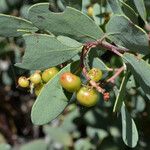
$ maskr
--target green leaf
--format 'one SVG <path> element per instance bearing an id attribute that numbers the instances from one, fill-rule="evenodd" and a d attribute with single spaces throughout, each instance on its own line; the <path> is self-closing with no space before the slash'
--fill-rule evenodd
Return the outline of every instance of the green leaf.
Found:
<path id="1" fill-rule="evenodd" d="M 144 99 L 141 95 L 138 95 L 136 98 L 136 111 L 141 112 L 143 112 L 146 106 L 146 103 Z"/>
<path id="2" fill-rule="evenodd" d="M 116 14 L 123 14 L 123 12 L 121 8 L 121 6 L 118 0 L 107 0 L 111 8 L 113 13 Z"/>
<path id="3" fill-rule="evenodd" d="M 33 32 L 37 31 L 37 28 L 33 26 L 33 24 L 31 22 L 27 21 L 27 20 L 12 16 L 8 15 L 0 14 L 0 36 L 9 37 L 15 37 L 20 36 L 26 33 Z"/>
<path id="4" fill-rule="evenodd" d="M 133 119 L 131 117 L 129 113 L 125 107 L 125 105 L 123 104 L 121 109 L 122 123 L 122 137 L 124 142 L 127 146 L 132 147 L 132 148 L 136 146 L 138 141 L 138 132 L 135 124 Z"/>
<path id="5" fill-rule="evenodd" d="M 134 76 L 135 79 L 139 84 L 145 93 L 148 98 L 150 99 L 150 64 L 149 64 L 143 60 L 141 59 L 136 58 L 133 54 L 125 53 L 123 56 L 123 58 L 125 62 L 131 71 Z"/>
<path id="6" fill-rule="evenodd" d="M 35 140 L 26 144 L 22 145 L 20 149 L 21 150 L 47 150 L 48 146 L 44 140 L 40 139 L 39 140 Z"/>
<path id="7" fill-rule="evenodd" d="M 8 11 L 8 6 L 6 0 L 0 0 L 0 11 L 1 13 L 4 12 Z"/>
<path id="8" fill-rule="evenodd" d="M 120 1 L 122 5 L 122 9 L 124 13 L 133 23 L 138 24 L 138 16 L 136 12 L 135 12 L 133 8 L 132 8 L 128 5 L 122 1 Z"/>
<path id="9" fill-rule="evenodd" d="M 97 57 L 93 59 L 92 63 L 92 67 L 98 68 L 102 70 L 103 71 L 109 71 L 109 69 L 102 60 Z"/>
<path id="10" fill-rule="evenodd" d="M 106 30 L 108 34 L 111 33 L 117 33 L 115 34 L 110 34 L 109 37 L 111 40 L 117 44 L 127 48 L 131 50 L 129 51 L 137 52 L 143 54 L 149 54 L 150 52 L 149 46 L 148 37 L 146 33 L 146 32 L 136 25 L 131 22 L 126 16 L 120 15 L 113 15 L 110 20 L 106 26 Z"/>
<path id="11" fill-rule="evenodd" d="M 58 127 L 45 126 L 44 129 L 45 135 L 46 133 L 49 137 L 57 142 L 58 142 L 66 146 L 72 146 L 73 143 L 71 135 L 66 131 L 62 128 Z"/>
<path id="12" fill-rule="evenodd" d="M 51 121 L 57 117 L 65 108 L 68 104 L 68 100 L 65 94 L 64 93 L 62 88 L 60 84 L 59 83 L 59 78 L 61 74 L 67 71 L 70 71 L 71 69 L 71 65 L 69 64 L 64 68 L 52 79 L 44 86 L 41 92 L 37 98 L 32 108 L 31 114 L 31 118 L 33 123 L 39 125 L 45 124 Z"/>
<path id="13" fill-rule="evenodd" d="M 138 11 L 138 12 L 143 20 L 146 21 L 146 16 L 147 18 L 145 5 L 144 3 L 144 0 L 133 0 L 136 7 Z"/>
<path id="14" fill-rule="evenodd" d="M 79 110 L 76 108 L 76 109 L 72 111 L 66 115 L 65 116 L 63 121 L 61 125 L 60 126 L 60 127 L 69 132 L 72 132 L 76 130 L 77 128 L 74 122 L 73 122 L 76 118 L 80 116 Z"/>
<path id="15" fill-rule="evenodd" d="M 65 6 L 68 6 L 73 7 L 79 10 L 81 10 L 82 6 L 82 0 L 77 0 L 73 1 L 67 0 L 62 0 L 65 4 Z"/>
<path id="16" fill-rule="evenodd" d="M 35 25 L 40 29 L 48 31 L 57 35 L 65 35 L 73 37 L 77 39 L 82 39 L 85 41 L 93 40 L 94 39 L 98 39 L 102 37 L 103 33 L 103 31 L 95 24 L 93 20 L 81 12 L 73 8 L 69 7 L 66 8 L 64 12 L 60 13 L 56 13 L 49 11 L 49 3 L 39 3 L 41 4 L 36 4 L 32 6 L 29 10 L 29 18 L 34 25 Z M 40 15 L 39 13 L 40 11 Z"/>
<path id="17" fill-rule="evenodd" d="M 117 95 L 113 109 L 113 112 L 120 112 L 123 101 L 125 97 L 126 89 L 126 85 L 128 81 L 129 75 L 129 73 L 125 73 L 127 74 L 123 77 L 122 82 L 120 86 L 120 88 Z"/>
<path id="18" fill-rule="evenodd" d="M 88 136 L 92 139 L 95 139 L 96 137 L 100 140 L 102 141 L 104 139 L 108 136 L 108 132 L 103 129 L 95 128 L 88 126 L 90 127 L 87 127 L 86 131 Z"/>
<path id="19" fill-rule="evenodd" d="M 67 37 L 61 36 L 60 36 L 57 38 L 53 36 L 41 34 L 31 34 L 33 35 L 28 35 L 24 36 L 25 42 L 26 42 L 26 46 L 25 55 L 24 54 L 23 60 L 21 64 L 19 63 L 15 65 L 18 66 L 18 67 L 28 69 L 30 70 L 43 69 L 50 67 L 55 66 L 64 62 L 71 59 L 72 58 L 76 55 L 82 50 L 82 44 L 74 40 Z"/>
<path id="20" fill-rule="evenodd" d="M 75 145 L 75 150 L 91 150 L 95 149 L 95 148 L 94 144 L 93 146 L 89 139 L 80 138 L 80 139 L 76 141 L 74 147 Z"/>
<path id="21" fill-rule="evenodd" d="M 7 144 L 3 144 L 5 143 L 1 144 L 0 145 L 0 150 L 11 150 L 11 146 Z"/>
<path id="22" fill-rule="evenodd" d="M 127 83 L 126 88 L 128 90 L 132 88 L 135 88 L 136 87 L 136 83 L 134 78 L 133 75 L 131 75 Z"/>

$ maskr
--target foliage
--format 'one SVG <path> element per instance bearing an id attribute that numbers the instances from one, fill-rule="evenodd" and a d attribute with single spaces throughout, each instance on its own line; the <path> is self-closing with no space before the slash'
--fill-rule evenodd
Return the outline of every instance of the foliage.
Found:
<path id="1" fill-rule="evenodd" d="M 13 77 L 9 73 L 11 66 L 11 62 L 16 66 L 14 71 L 18 77 L 24 75 L 29 76 L 38 71 L 40 76 L 44 70 L 55 66 L 60 69 L 46 84 L 42 79 L 38 82 L 43 85 L 37 97 L 33 94 L 37 85 L 30 81 L 30 86 L 26 89 L 36 99 L 31 109 L 31 120 L 34 125 L 42 125 L 42 132 L 45 136 L 45 138 L 35 140 L 20 147 L 19 150 L 38 149 L 44 150 L 49 149 L 69 149 L 73 148 L 77 150 L 86 149 L 123 149 L 127 146 L 138 150 L 141 148 L 149 148 L 149 144 L 142 146 L 141 134 L 138 133 L 139 129 L 139 114 L 145 112 L 145 107 L 149 107 L 150 91 L 150 54 L 149 39 L 150 35 L 149 14 L 146 9 L 150 7 L 145 0 L 107 0 L 93 1 L 88 0 L 84 1 L 52 0 L 42 3 L 37 3 L 31 6 L 31 2 L 26 6 L 16 1 L 15 5 L 14 3 L 2 1 L 0 3 L 0 36 L 0 53 L 2 68 L 1 75 L 2 85 L 11 88 L 14 86 Z M 59 79 L 62 74 L 68 71 L 78 75 L 82 81 L 82 85 L 95 90 L 99 93 L 99 101 L 93 106 L 88 108 L 79 104 L 76 98 L 77 93 L 68 93 L 60 84 Z M 103 75 L 100 81 L 95 81 L 88 77 L 88 71 L 93 68 L 97 68 L 101 70 Z M 21 17 L 17 17 L 8 13 L 8 8 L 18 6 L 22 6 L 20 10 Z M 1 144 L 0 149 L 12 149 L 8 144 Z M 124 146 L 121 140 L 121 136 L 125 144 Z M 21 57 L 23 50 L 25 56 Z M 19 91 L 24 90 L 19 87 Z M 9 57 L 10 61 L 6 61 Z"/>

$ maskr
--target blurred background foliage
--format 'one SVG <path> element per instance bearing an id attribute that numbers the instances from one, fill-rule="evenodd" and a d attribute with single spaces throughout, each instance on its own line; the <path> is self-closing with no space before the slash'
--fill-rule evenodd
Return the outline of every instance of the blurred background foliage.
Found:
<path id="1" fill-rule="evenodd" d="M 16 82 L 19 76 L 31 74 L 28 71 L 14 67 L 14 64 L 21 61 L 21 56 L 23 55 L 25 46 L 24 41 L 22 37 L 16 38 L 4 38 L 0 37 L 0 111 L 0 150 L 53 150 L 67 150 L 71 149 L 80 150 L 96 150 L 94 149 L 103 150 L 129 150 L 130 148 L 123 143 L 121 136 L 121 116 L 112 113 L 115 97 L 112 91 L 111 95 L 112 99 L 108 102 L 101 102 L 95 109 L 85 109 L 72 104 L 67 107 L 62 115 L 47 125 L 41 126 L 35 126 L 31 123 L 30 116 L 31 107 L 36 97 L 28 91 L 19 88 Z M 50 2 L 50 9 L 55 12 L 63 11 L 66 5 L 74 7 L 82 11 L 88 15 L 100 26 L 105 30 L 105 26 L 111 14 L 111 10 L 106 1 L 107 0 L 84 0 L 83 2 L 79 0 L 74 1 L 70 0 L 0 0 L 0 13 L 27 18 L 27 11 L 30 6 L 36 3 L 43 2 Z M 136 150 L 146 150 L 150 149 L 150 104 L 140 88 L 136 84 L 132 75 L 130 81 L 127 85 L 126 101 L 132 117 L 134 118 L 139 134 L 140 139 L 135 149 Z M 118 67 L 122 65 L 120 61 L 109 52 L 109 54 L 106 52 L 101 56 L 106 64 L 110 67 Z M 147 20 L 150 21 L 150 0 L 145 0 L 145 4 L 148 16 Z M 143 27 L 142 19 L 139 16 L 139 25 Z M 116 82 L 117 87 L 120 83 L 122 78 L 118 78 Z"/>

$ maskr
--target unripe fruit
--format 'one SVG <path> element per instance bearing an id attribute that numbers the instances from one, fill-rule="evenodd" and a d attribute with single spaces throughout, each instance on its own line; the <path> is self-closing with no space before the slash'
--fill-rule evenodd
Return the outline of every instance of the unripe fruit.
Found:
<path id="1" fill-rule="evenodd" d="M 38 96 L 40 93 L 44 85 L 45 84 L 40 83 L 42 84 L 38 84 L 35 88 L 34 91 L 36 96 Z"/>
<path id="2" fill-rule="evenodd" d="M 94 81 L 97 82 L 102 78 L 103 74 L 101 70 L 97 68 L 92 68 L 88 73 L 89 78 Z"/>
<path id="3" fill-rule="evenodd" d="M 39 84 L 41 81 L 41 77 L 40 73 L 36 72 L 30 76 L 30 81 L 34 84 Z"/>
<path id="4" fill-rule="evenodd" d="M 59 71 L 59 69 L 55 67 L 51 67 L 53 68 L 46 69 L 42 74 L 42 80 L 47 83 L 50 79 L 54 77 Z"/>
<path id="5" fill-rule="evenodd" d="M 61 86 L 69 92 L 74 92 L 80 89 L 81 85 L 81 81 L 79 77 L 75 75 L 70 72 L 67 72 L 63 73 L 60 77 L 60 82 Z"/>
<path id="6" fill-rule="evenodd" d="M 76 97 L 77 95 L 77 101 L 82 105 L 87 107 L 91 107 L 95 105 L 96 105 L 97 101 L 98 103 L 99 98 L 99 94 L 95 89 L 91 89 L 87 87 L 83 87 L 78 91 Z"/>
<path id="7" fill-rule="evenodd" d="M 21 87 L 25 88 L 29 86 L 29 82 L 27 78 L 23 76 L 21 76 L 18 80 L 18 85 Z"/>
<path id="8" fill-rule="evenodd" d="M 89 6 L 91 7 L 88 7 L 87 12 L 88 16 L 92 17 L 93 15 L 93 7 Z"/>

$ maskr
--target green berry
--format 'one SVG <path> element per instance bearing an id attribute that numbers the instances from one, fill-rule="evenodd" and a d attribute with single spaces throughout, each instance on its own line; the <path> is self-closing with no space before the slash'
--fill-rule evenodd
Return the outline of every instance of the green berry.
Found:
<path id="1" fill-rule="evenodd" d="M 94 89 L 92 89 L 88 87 L 81 87 L 79 91 L 77 93 L 76 98 L 77 96 L 77 101 L 82 105 L 87 107 L 91 107 L 97 104 L 97 103 L 99 99 L 99 93 Z"/>
<path id="2" fill-rule="evenodd" d="M 33 84 L 37 84 L 41 83 L 41 77 L 40 73 L 36 72 L 30 76 L 30 80 Z"/>
<path id="3" fill-rule="evenodd" d="M 59 69 L 55 67 L 51 67 L 53 68 L 46 69 L 42 74 L 42 80 L 47 83 L 50 79 L 54 77 L 59 71 Z"/>
<path id="4" fill-rule="evenodd" d="M 100 79 L 101 81 L 101 79 L 103 75 L 102 71 L 100 69 L 96 68 L 92 68 L 88 73 L 88 75 L 90 78 L 92 80 L 96 82 L 98 82 Z"/>
<path id="5" fill-rule="evenodd" d="M 29 86 L 29 82 L 27 78 L 25 76 L 21 76 L 18 80 L 18 85 L 23 88 L 25 88 Z"/>
<path id="6" fill-rule="evenodd" d="M 44 86 L 45 85 L 41 83 L 37 85 L 36 84 L 34 91 L 36 96 L 38 96 L 39 95 L 41 91 Z"/>

